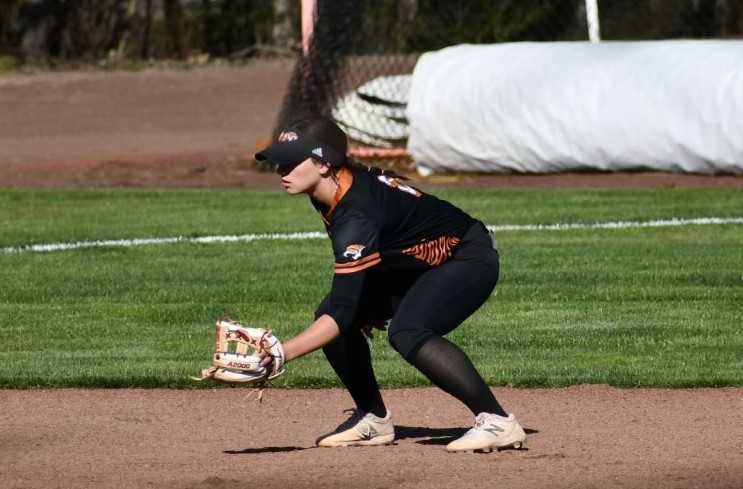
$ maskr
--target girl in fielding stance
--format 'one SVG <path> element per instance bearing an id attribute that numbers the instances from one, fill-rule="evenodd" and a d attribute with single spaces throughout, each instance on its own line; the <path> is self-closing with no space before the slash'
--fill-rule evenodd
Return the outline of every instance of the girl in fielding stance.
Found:
<path id="1" fill-rule="evenodd" d="M 389 320 L 388 336 L 391 346 L 434 384 L 467 405 L 475 417 L 474 427 L 446 447 L 450 451 L 487 451 L 507 447 L 521 447 L 527 436 L 515 417 L 506 413 L 464 352 L 445 337 L 487 301 L 499 277 L 499 258 L 494 242 L 484 225 L 453 205 L 404 184 L 378 168 L 369 168 L 347 158 L 347 135 L 330 119 L 318 117 L 301 120 L 285 129 L 271 146 L 256 154 L 256 160 L 274 163 L 287 194 L 307 194 L 324 222 L 335 254 L 335 272 L 330 292 L 316 310 L 315 320 L 305 331 L 283 343 L 287 362 L 321 348 L 358 407 L 351 419 L 317 442 L 321 446 L 381 445 L 393 443 L 395 434 L 390 412 L 385 406 L 373 371 L 369 347 L 364 335 Z"/>

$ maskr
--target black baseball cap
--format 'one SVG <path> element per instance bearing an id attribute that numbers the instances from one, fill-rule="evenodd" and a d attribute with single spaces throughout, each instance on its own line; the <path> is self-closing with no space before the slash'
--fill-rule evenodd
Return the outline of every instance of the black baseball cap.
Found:
<path id="1" fill-rule="evenodd" d="M 276 141 L 268 147 L 255 154 L 256 161 L 268 161 L 276 165 L 280 168 L 288 168 L 294 166 L 311 157 L 327 163 L 333 167 L 340 167 L 346 162 L 347 144 L 347 138 L 345 132 L 332 120 L 326 117 L 313 117 L 300 120 L 290 124 L 281 131 Z"/>

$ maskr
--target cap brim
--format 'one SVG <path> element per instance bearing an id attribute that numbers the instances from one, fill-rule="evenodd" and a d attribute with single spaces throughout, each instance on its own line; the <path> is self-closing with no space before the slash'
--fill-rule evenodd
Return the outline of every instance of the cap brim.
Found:
<path id="1" fill-rule="evenodd" d="M 259 161 L 267 161 L 281 167 L 295 165 L 305 160 L 308 156 L 305 148 L 296 142 L 275 142 L 274 144 L 255 154 L 255 159 Z"/>

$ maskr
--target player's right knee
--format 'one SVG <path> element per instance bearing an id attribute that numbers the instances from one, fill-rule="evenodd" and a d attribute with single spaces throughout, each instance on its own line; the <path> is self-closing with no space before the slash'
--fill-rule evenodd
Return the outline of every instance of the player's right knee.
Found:
<path id="1" fill-rule="evenodd" d="M 424 343 L 434 334 L 423 328 L 405 328 L 391 323 L 388 333 L 388 340 L 393 349 L 394 349 L 408 361 L 420 347 Z"/>
<path id="2" fill-rule="evenodd" d="M 401 350 L 402 348 L 402 343 L 399 332 L 395 332 L 390 328 L 388 331 L 388 341 L 392 348 L 398 352 L 402 354 Z"/>

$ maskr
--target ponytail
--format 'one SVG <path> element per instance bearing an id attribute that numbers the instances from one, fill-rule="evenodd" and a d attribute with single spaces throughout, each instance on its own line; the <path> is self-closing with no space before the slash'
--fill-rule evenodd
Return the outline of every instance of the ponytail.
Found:
<path id="1" fill-rule="evenodd" d="M 374 176 L 384 176 L 401 180 L 408 180 L 408 177 L 391 170 L 387 170 L 376 166 L 367 165 L 359 161 L 346 156 L 346 160 L 343 166 L 344 166 L 354 171 L 361 172 L 367 172 Z"/>

